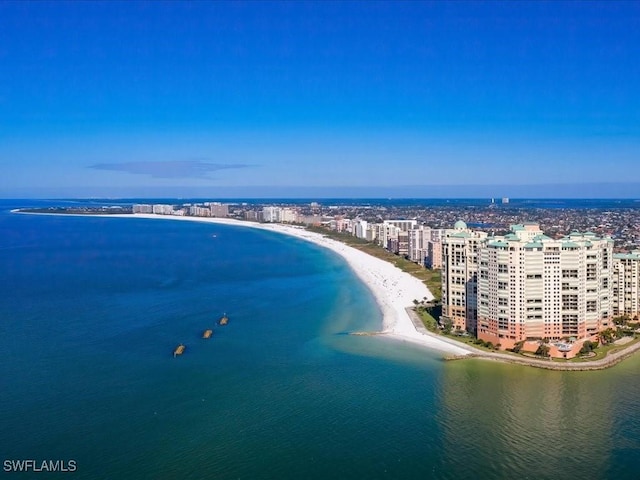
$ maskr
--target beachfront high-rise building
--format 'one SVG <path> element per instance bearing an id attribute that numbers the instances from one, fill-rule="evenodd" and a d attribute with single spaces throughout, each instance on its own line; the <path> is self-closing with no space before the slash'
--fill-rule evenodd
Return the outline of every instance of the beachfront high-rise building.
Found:
<path id="1" fill-rule="evenodd" d="M 211 217 L 228 217 L 229 213 L 229 204 L 224 204 L 217 202 L 212 202 L 208 204 L 206 202 L 204 206 L 209 206 L 210 212 Z"/>
<path id="2" fill-rule="evenodd" d="M 297 223 L 299 220 L 299 215 L 297 210 L 290 208 L 286 207 L 280 209 L 280 214 L 279 221 L 285 223 Z"/>
<path id="3" fill-rule="evenodd" d="M 280 222 L 280 208 L 275 206 L 266 206 L 262 208 L 263 218 L 263 222 Z"/>
<path id="4" fill-rule="evenodd" d="M 631 318 L 637 317 L 640 313 L 640 251 L 634 251 L 630 253 L 613 254 L 613 316 L 621 316 L 625 315 Z"/>
<path id="5" fill-rule="evenodd" d="M 443 241 L 443 320 L 451 320 L 454 328 L 465 329 L 476 334 L 479 339 L 510 349 L 519 341 L 534 338 L 556 340 L 573 337 L 577 339 L 586 338 L 610 326 L 614 310 L 614 270 L 613 239 L 599 237 L 592 232 L 581 233 L 575 232 L 556 240 L 544 235 L 537 224 L 529 223 L 513 226 L 506 236 L 474 238 L 479 232 L 469 231 L 462 222 L 458 222 L 455 229 L 447 232 Z"/>
<path id="6" fill-rule="evenodd" d="M 424 265 L 428 252 L 428 243 L 431 239 L 431 228 L 427 226 L 421 225 L 413 229 L 408 231 L 408 256 L 411 261 Z"/>
<path id="7" fill-rule="evenodd" d="M 417 224 L 417 220 L 384 220 L 382 224 L 378 224 L 377 240 L 380 246 L 394 252 L 404 255 L 408 255 L 409 244 L 409 240 L 407 232 L 415 228 Z"/>
<path id="8" fill-rule="evenodd" d="M 425 258 L 425 267 L 432 269 L 442 269 L 443 264 L 442 247 L 442 241 L 432 241 L 427 242 L 427 254 Z"/>
<path id="9" fill-rule="evenodd" d="M 211 211 L 209 207 L 207 206 L 197 205 L 193 205 L 189 207 L 189 215 L 193 216 L 204 217 L 211 217 Z"/>
<path id="10" fill-rule="evenodd" d="M 351 232 L 352 228 L 352 220 L 347 218 L 337 217 L 336 217 L 332 223 L 335 227 L 334 229 L 339 232 Z"/>
<path id="11" fill-rule="evenodd" d="M 134 204 L 133 207 L 133 213 L 141 213 L 148 214 L 153 213 L 153 205 L 149 204 Z"/>
<path id="12" fill-rule="evenodd" d="M 385 223 L 379 223 L 375 225 L 377 229 L 376 240 L 379 245 L 384 248 L 389 248 L 389 242 L 394 239 L 397 239 L 398 233 L 400 230 L 399 228 L 391 224 Z"/>
<path id="13" fill-rule="evenodd" d="M 368 226 L 368 222 L 364 220 L 358 218 L 353 221 L 352 226 L 352 235 L 356 237 L 361 239 L 365 239 L 366 237 Z"/>
<path id="14" fill-rule="evenodd" d="M 479 250 L 479 263 L 477 289 L 477 337 L 505 348 L 512 348 L 517 342 L 531 338 L 545 338 L 556 340 L 573 337 L 579 339 L 591 336 L 610 325 L 612 311 L 613 241 L 609 238 L 599 238 L 595 234 L 574 232 L 561 239 L 555 240 L 545 236 L 536 223 L 511 226 L 511 233 L 501 237 L 489 237 Z"/>
<path id="15" fill-rule="evenodd" d="M 170 215 L 172 214 L 174 210 L 174 206 L 172 205 L 158 204 L 154 204 L 152 207 L 152 213 L 154 214 L 165 215 Z"/>
<path id="16" fill-rule="evenodd" d="M 453 230 L 446 230 L 442 239 L 442 319 L 451 321 L 454 329 L 464 330 L 476 333 L 478 252 L 488 233 L 470 230 L 463 221 L 457 221 Z"/>
<path id="17" fill-rule="evenodd" d="M 365 239 L 370 242 L 374 242 L 377 238 L 378 230 L 375 224 L 368 224 L 367 227 L 365 235 Z"/>
<path id="18" fill-rule="evenodd" d="M 406 232 L 413 229 L 417 227 L 417 220 L 407 220 L 401 219 L 403 220 L 384 220 L 383 223 L 387 225 L 392 225 L 398 228 L 402 231 Z"/>

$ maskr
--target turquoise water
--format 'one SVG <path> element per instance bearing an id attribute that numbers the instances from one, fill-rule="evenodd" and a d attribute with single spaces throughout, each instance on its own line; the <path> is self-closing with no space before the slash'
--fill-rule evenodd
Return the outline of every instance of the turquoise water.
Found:
<path id="1" fill-rule="evenodd" d="M 382 321 L 372 298 L 340 258 L 313 245 L 273 233 L 233 227 L 156 220 L 15 215 L 0 213 L 0 268 L 4 282 L 0 294 L 0 426 L 1 459 L 74 459 L 78 466 L 74 478 L 556 478 L 635 478 L 640 452 L 640 356 L 605 371 L 577 373 L 551 372 L 481 361 L 442 362 L 438 354 L 384 338 L 345 335 L 349 331 L 376 329 Z M 184 356 L 174 359 L 171 352 L 180 341 L 187 346 Z M 213 325 L 225 311 L 232 319 L 225 328 Z M 215 328 L 213 339 L 200 339 L 205 328 Z"/>

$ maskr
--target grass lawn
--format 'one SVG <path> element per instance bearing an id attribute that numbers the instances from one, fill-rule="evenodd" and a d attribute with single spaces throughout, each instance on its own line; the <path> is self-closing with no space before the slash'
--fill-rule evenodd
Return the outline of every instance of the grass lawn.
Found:
<path id="1" fill-rule="evenodd" d="M 640 340 L 640 336 L 627 343 L 623 345 L 619 345 L 611 344 L 605 346 L 601 346 L 592 351 L 597 355 L 591 357 L 585 358 L 575 357 L 568 361 L 577 363 L 584 362 L 588 362 L 598 360 L 605 358 L 607 354 L 621 351 L 639 342 Z"/>
<path id="2" fill-rule="evenodd" d="M 426 329 L 432 332 L 436 333 L 440 333 L 436 319 L 427 311 L 421 308 L 420 310 L 416 309 L 416 312 L 421 319 Z"/>

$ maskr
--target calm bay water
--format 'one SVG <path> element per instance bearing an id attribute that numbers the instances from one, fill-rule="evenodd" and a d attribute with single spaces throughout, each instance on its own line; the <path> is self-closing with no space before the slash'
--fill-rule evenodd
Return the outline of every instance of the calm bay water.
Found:
<path id="1" fill-rule="evenodd" d="M 640 357 L 632 358 L 607 371 L 578 373 L 551 372 L 481 361 L 443 362 L 438 354 L 383 338 L 345 335 L 349 331 L 376 329 L 382 321 L 371 296 L 339 258 L 313 245 L 267 232 L 194 223 L 131 219 L 15 215 L 0 212 L 0 269 L 3 281 L 0 297 L 0 456 L 4 459 L 76 459 L 75 478 L 537 478 L 635 478 L 640 457 Z M 188 347 L 184 356 L 174 359 L 170 353 L 180 341 Z M 225 311 L 232 320 L 226 328 L 213 325 Z M 206 327 L 216 330 L 211 340 L 199 338 Z"/>

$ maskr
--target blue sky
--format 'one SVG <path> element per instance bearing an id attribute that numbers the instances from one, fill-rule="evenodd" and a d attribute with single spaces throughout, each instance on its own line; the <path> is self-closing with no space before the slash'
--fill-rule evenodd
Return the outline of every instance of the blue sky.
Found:
<path id="1" fill-rule="evenodd" d="M 0 197 L 110 196 L 248 196 L 320 193 L 330 196 L 350 196 L 354 192 L 399 196 L 406 192 L 438 196 L 640 196 L 640 3 L 636 2 L 255 2 L 68 2 L 0 2 Z"/>

